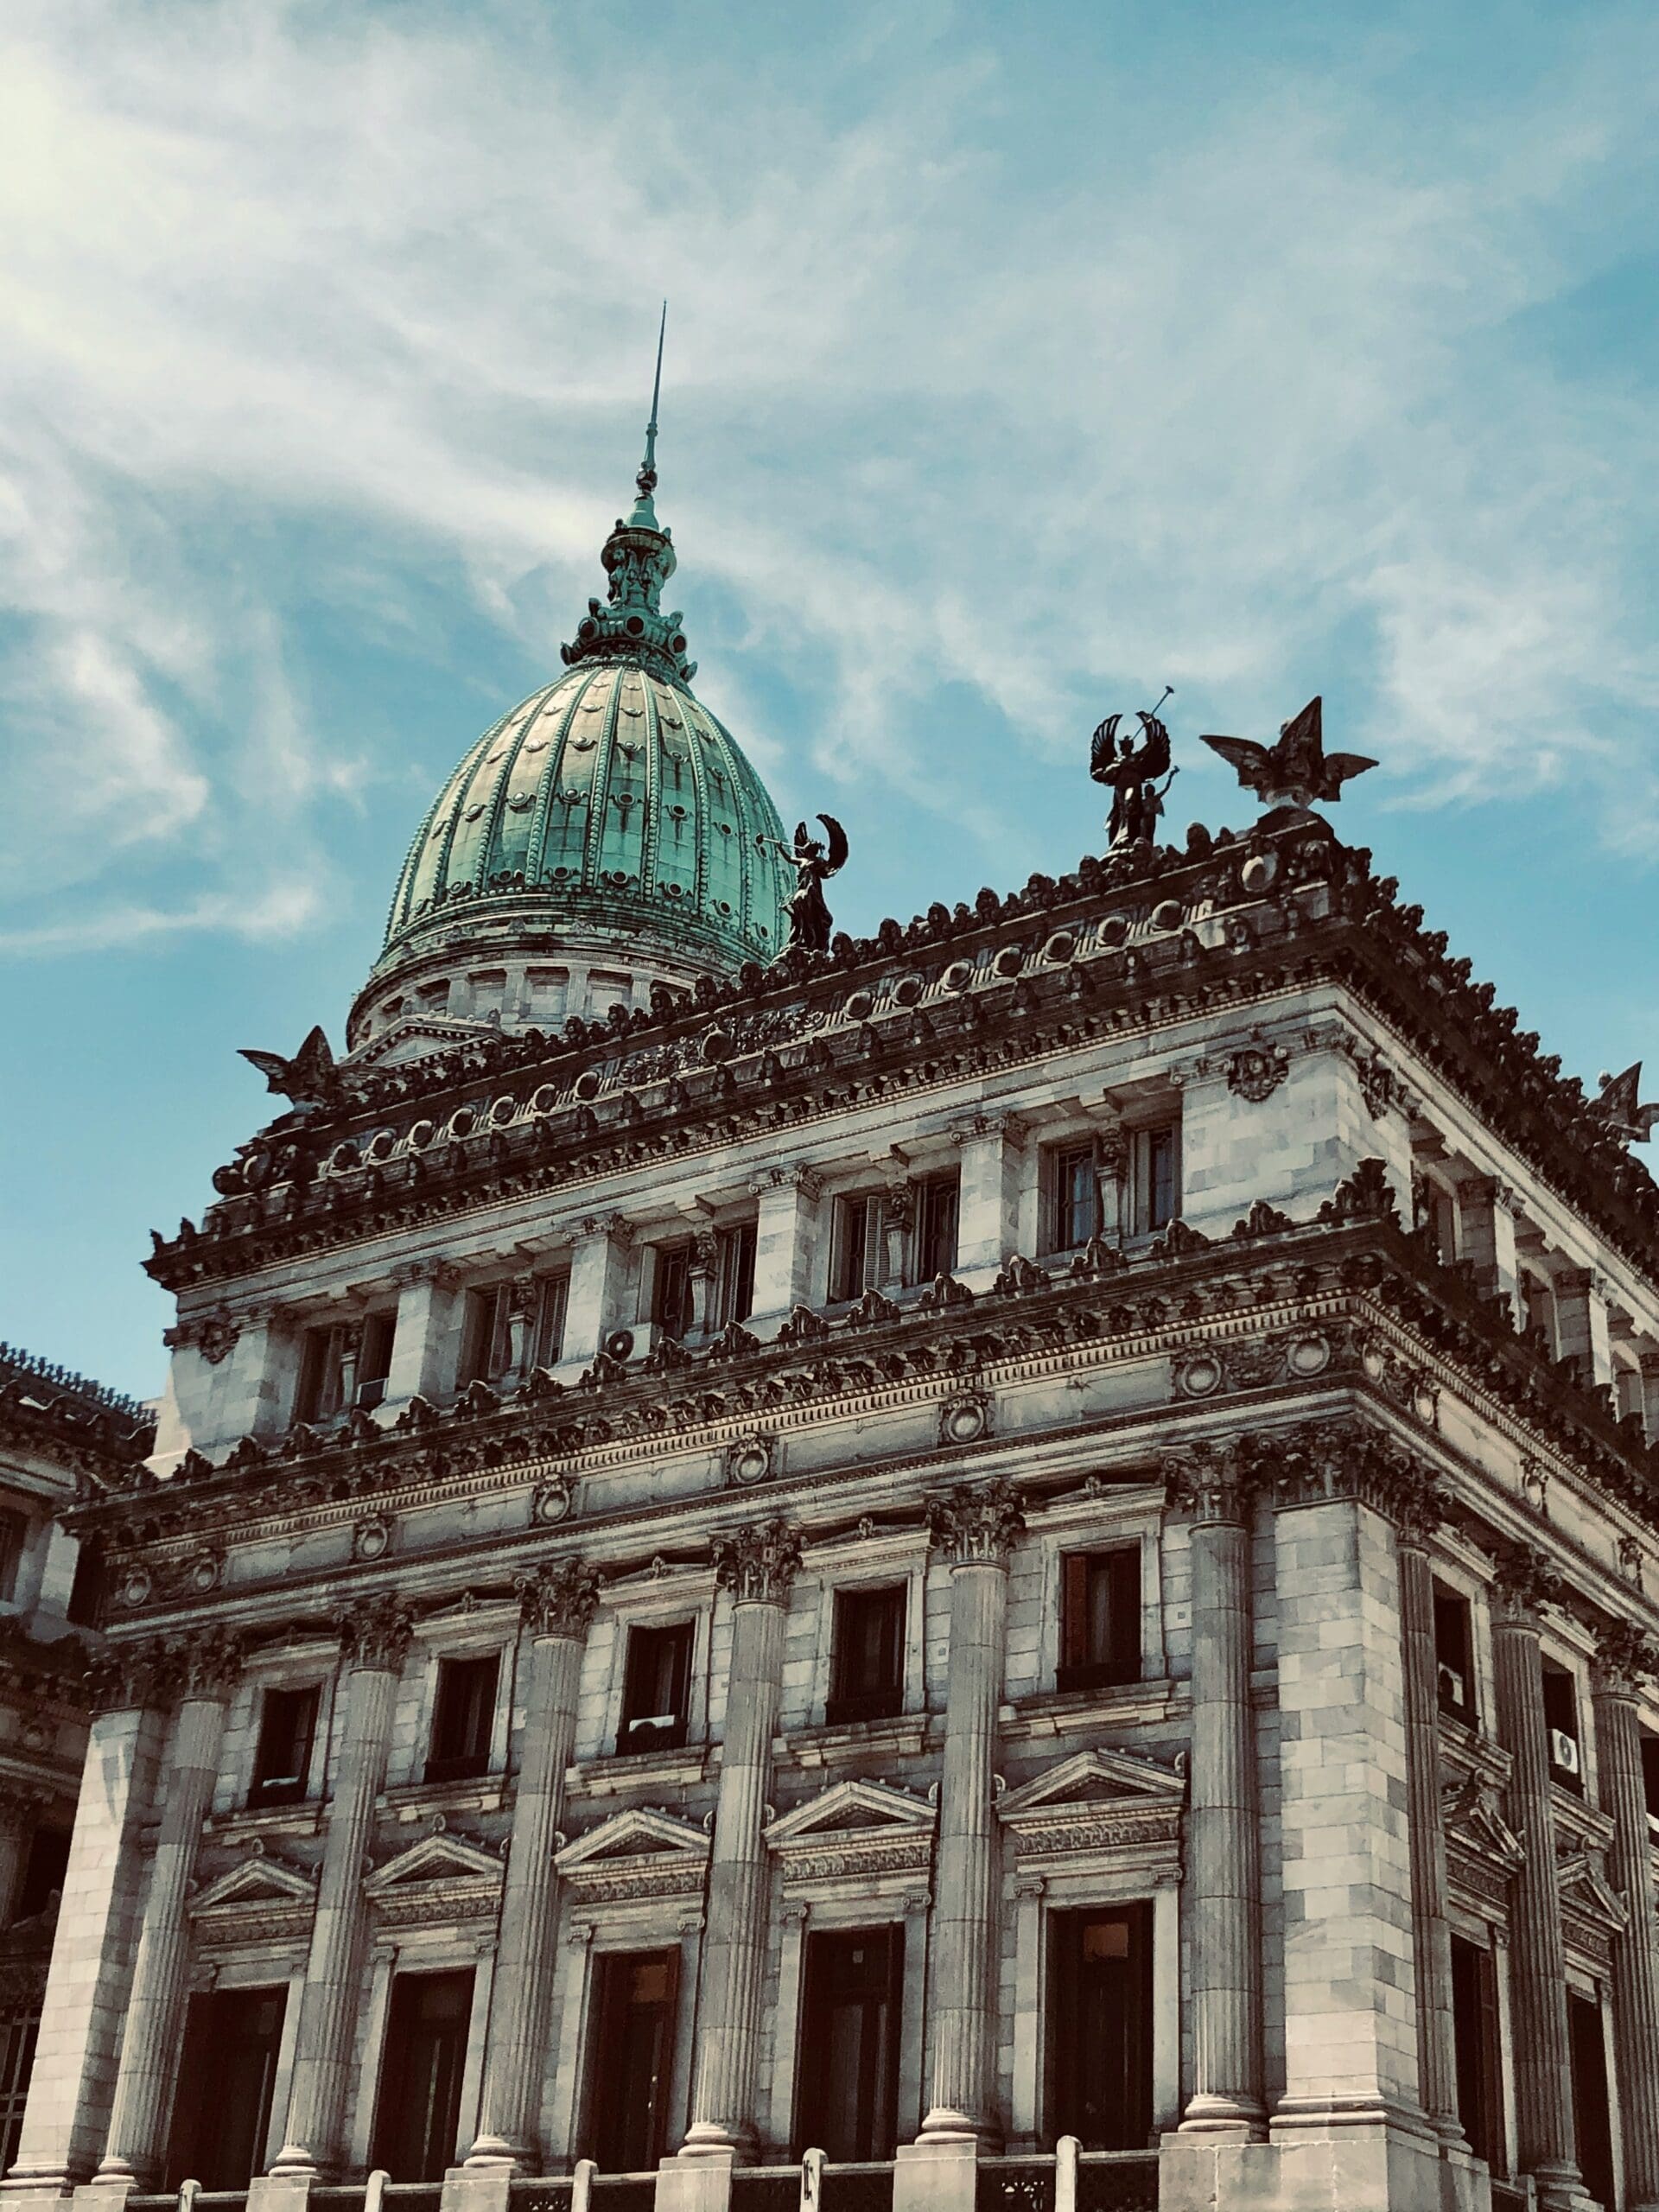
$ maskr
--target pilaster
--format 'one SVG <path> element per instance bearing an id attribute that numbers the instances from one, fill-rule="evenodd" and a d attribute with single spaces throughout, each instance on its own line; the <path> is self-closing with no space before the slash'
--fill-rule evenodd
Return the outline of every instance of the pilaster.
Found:
<path id="1" fill-rule="evenodd" d="M 747 1325 L 761 1335 L 771 1335 L 798 1305 L 811 1303 L 820 1184 L 810 1170 L 797 1166 L 773 1171 L 749 1186 L 757 1199 L 756 1251 L 753 1306 Z"/>
<path id="2" fill-rule="evenodd" d="M 1574 1359 L 1585 1381 L 1599 1386 L 1610 1386 L 1614 1379 L 1608 1291 L 1607 1284 L 1590 1268 L 1561 1268 L 1552 1276 L 1559 1357 Z"/>
<path id="3" fill-rule="evenodd" d="M 454 1363 L 455 1339 L 461 1308 L 460 1275 L 451 1266 L 442 1261 L 424 1260 L 410 1263 L 402 1273 L 385 1402 L 388 1405 L 401 1404 L 417 1395 L 434 1401 L 447 1390 Z"/>
<path id="4" fill-rule="evenodd" d="M 1630 1916 L 1615 1938 L 1611 1990 L 1614 2050 L 1628 2212 L 1659 2212 L 1659 1935 L 1643 1769 L 1638 1701 L 1642 1690 L 1659 1672 L 1659 1652 L 1628 1623 L 1605 1629 L 1592 1664 L 1592 1681 L 1601 1799 L 1615 1826 L 1607 1866 L 1612 1885 L 1623 1897 Z"/>
<path id="5" fill-rule="evenodd" d="M 979 1288 L 978 1276 L 993 1277 L 1019 1247 L 1019 1204 L 1025 1141 L 1025 1126 L 1013 1114 L 979 1113 L 950 1132 L 961 1154 L 956 1275 Z"/>
<path id="6" fill-rule="evenodd" d="M 620 1215 L 585 1217 L 573 1243 L 562 1366 L 588 1366 L 601 1348 L 607 1333 L 618 1325 L 632 1229 Z"/>

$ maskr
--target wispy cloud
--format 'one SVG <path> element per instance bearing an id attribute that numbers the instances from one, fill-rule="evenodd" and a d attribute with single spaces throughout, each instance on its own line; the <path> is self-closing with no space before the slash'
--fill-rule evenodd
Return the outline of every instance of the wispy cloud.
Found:
<path id="1" fill-rule="evenodd" d="M 1261 730 L 1288 708 L 1285 672 L 1343 657 L 1354 719 L 1344 741 L 1387 749 L 1422 804 L 1569 778 L 1607 793 L 1610 837 L 1659 818 L 1646 717 L 1659 690 L 1643 588 L 1659 493 L 1651 423 L 1594 359 L 1563 366 L 1535 327 L 1592 272 L 1642 243 L 1659 31 L 1618 11 L 1553 34 L 1486 105 L 1396 95 L 1387 55 L 1224 70 L 1171 126 L 1102 92 L 1124 124 L 1046 164 L 1011 119 L 991 32 L 943 9 L 897 41 L 878 14 L 845 22 L 836 68 L 716 54 L 680 99 L 644 99 L 631 55 L 584 48 L 539 10 L 346 12 L 57 0 L 9 11 L 0 47 L 0 588 L 12 620 L 0 635 L 0 814 L 10 882 L 31 901 L 10 945 L 44 951 L 218 928 L 285 936 L 321 915 L 325 823 L 396 770 L 375 734 L 313 728 L 307 677 L 318 602 L 371 603 L 421 652 L 419 606 L 438 568 L 462 575 L 485 618 L 543 649 L 589 588 L 595 537 L 626 482 L 617 365 L 636 364 L 648 299 L 673 291 L 675 445 L 665 502 L 703 590 L 722 594 L 742 626 L 710 696 L 753 696 L 748 670 L 798 660 L 805 739 L 823 772 L 881 779 L 989 847 L 1005 829 L 972 771 L 938 778 L 912 733 L 949 686 L 979 702 L 977 743 L 1041 754 L 1071 743 L 1098 685 L 1173 676 L 1186 701 Z M 278 890 L 239 892 L 251 842 Z"/>

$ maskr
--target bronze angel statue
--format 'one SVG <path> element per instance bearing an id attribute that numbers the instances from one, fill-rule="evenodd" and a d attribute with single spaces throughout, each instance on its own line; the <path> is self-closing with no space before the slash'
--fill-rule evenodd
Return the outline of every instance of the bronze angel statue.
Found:
<path id="1" fill-rule="evenodd" d="M 1091 740 L 1090 778 L 1113 790 L 1113 803 L 1108 823 L 1109 848 L 1116 851 L 1153 840 L 1169 785 L 1178 770 L 1171 766 L 1171 740 L 1166 726 L 1155 711 L 1137 711 L 1141 734 L 1138 744 L 1132 734 L 1116 735 L 1122 714 L 1109 715 L 1096 729 Z"/>
<path id="2" fill-rule="evenodd" d="M 267 1051 L 243 1048 L 240 1056 L 249 1060 L 266 1078 L 270 1092 L 288 1097 L 295 1107 L 302 1110 L 338 1104 L 342 1095 L 341 1079 L 324 1030 L 320 1024 L 313 1028 L 291 1059 Z"/>
<path id="3" fill-rule="evenodd" d="M 797 824 L 792 848 L 776 839 L 772 842 L 796 870 L 797 886 L 786 902 L 789 931 L 785 950 L 798 947 L 812 953 L 829 950 L 832 920 L 823 891 L 823 883 L 840 871 L 849 856 L 847 835 L 836 819 L 822 813 L 817 817 L 826 830 L 828 843 L 810 836 L 804 820 Z"/>

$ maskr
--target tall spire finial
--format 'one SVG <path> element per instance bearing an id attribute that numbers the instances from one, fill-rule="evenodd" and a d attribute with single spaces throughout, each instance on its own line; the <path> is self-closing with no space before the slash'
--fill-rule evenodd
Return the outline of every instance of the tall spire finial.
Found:
<path id="1" fill-rule="evenodd" d="M 648 499 L 657 486 L 658 476 L 655 462 L 655 444 L 658 425 L 658 418 L 665 328 L 666 302 L 664 299 L 662 308 L 651 412 L 647 428 L 644 461 L 636 479 L 640 495 Z"/>

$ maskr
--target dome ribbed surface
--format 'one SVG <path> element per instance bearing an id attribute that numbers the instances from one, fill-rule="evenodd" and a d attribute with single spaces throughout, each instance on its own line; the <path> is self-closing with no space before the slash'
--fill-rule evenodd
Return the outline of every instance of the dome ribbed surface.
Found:
<path id="1" fill-rule="evenodd" d="M 666 949 L 731 965 L 772 959 L 785 943 L 785 899 L 792 881 L 770 840 L 784 836 L 777 810 L 760 779 L 727 729 L 683 687 L 628 661 L 582 662 L 507 714 L 472 747 L 439 793 L 405 860 L 387 924 L 386 951 L 425 934 L 438 920 L 450 927 L 485 915 L 493 901 L 546 903 L 550 920 L 614 931 L 620 944 L 653 938 Z"/>

